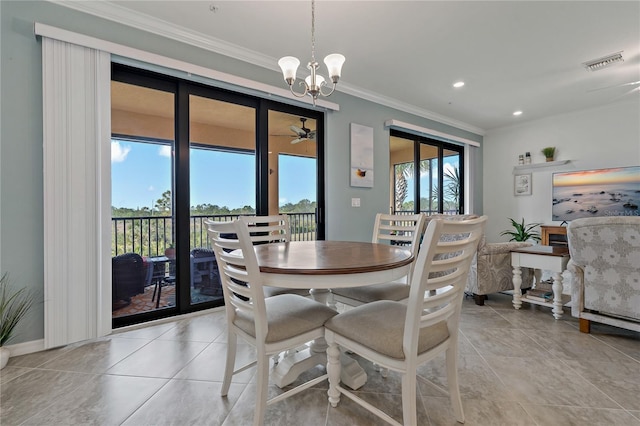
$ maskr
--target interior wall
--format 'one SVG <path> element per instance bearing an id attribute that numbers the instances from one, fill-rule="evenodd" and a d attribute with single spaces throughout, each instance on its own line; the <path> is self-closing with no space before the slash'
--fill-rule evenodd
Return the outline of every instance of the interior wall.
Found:
<path id="1" fill-rule="evenodd" d="M 526 223 L 561 224 L 551 220 L 552 196 L 551 180 L 553 172 L 640 165 L 640 97 L 636 95 L 619 102 L 593 109 L 561 115 L 520 125 L 488 131 L 484 139 L 484 171 L 483 175 L 484 197 L 484 213 L 489 216 L 486 231 L 488 241 L 506 241 L 506 237 L 500 237 L 500 232 L 510 227 L 509 217 L 519 221 L 524 218 Z M 531 152 L 532 163 L 544 163 L 545 159 L 540 150 L 548 146 L 555 146 L 557 150 L 556 160 L 570 160 L 567 164 L 559 166 L 541 167 L 518 173 L 532 173 L 532 196 L 514 196 L 514 185 L 513 166 L 518 165 L 518 155 Z"/>
<path id="2" fill-rule="evenodd" d="M 0 2 L 0 70 L 2 127 L 0 131 L 0 245 L 2 272 L 9 271 L 17 285 L 43 294 L 43 208 L 42 73 L 41 43 L 32 33 L 35 21 L 166 56 L 274 86 L 283 86 L 281 73 L 256 66 L 99 18 L 91 16 L 45 1 L 4 1 Z M 339 111 L 327 113 L 325 125 L 326 213 L 328 239 L 365 241 L 370 240 L 375 212 L 388 211 L 389 197 L 388 171 L 389 157 L 389 130 L 383 126 L 386 119 L 395 119 L 480 142 L 481 136 L 337 92 L 330 99 L 341 106 Z M 349 186 L 350 154 L 349 127 L 351 122 L 374 127 L 374 188 L 355 188 Z M 44 306 L 40 302 L 18 327 L 18 335 L 13 343 L 27 342 L 42 338 L 44 334 Z M 361 198 L 361 208 L 350 207 L 353 197 Z M 481 167 L 479 163 L 472 180 L 481 180 Z"/>

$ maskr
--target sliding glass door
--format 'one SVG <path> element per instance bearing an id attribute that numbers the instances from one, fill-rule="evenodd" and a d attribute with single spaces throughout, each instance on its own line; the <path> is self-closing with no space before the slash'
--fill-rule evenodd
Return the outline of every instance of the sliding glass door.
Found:
<path id="1" fill-rule="evenodd" d="M 390 138 L 391 211 L 397 213 L 416 213 L 421 212 L 429 214 L 439 213 L 452 214 L 464 213 L 463 160 L 464 147 L 436 140 L 392 130 Z"/>
<path id="2" fill-rule="evenodd" d="M 189 193 L 190 197 L 189 232 L 189 266 L 190 274 L 189 303 L 194 305 L 213 301 L 222 302 L 223 297 L 215 258 L 207 234 L 205 220 L 230 221 L 241 215 L 256 214 L 256 108 L 189 93 Z"/>
<path id="3" fill-rule="evenodd" d="M 113 327 L 221 305 L 223 301 L 217 268 L 204 223 L 207 219 L 229 221 L 241 215 L 290 214 L 294 239 L 324 239 L 323 132 L 323 113 L 281 104 L 114 64 L 112 72 L 112 217 Z"/>

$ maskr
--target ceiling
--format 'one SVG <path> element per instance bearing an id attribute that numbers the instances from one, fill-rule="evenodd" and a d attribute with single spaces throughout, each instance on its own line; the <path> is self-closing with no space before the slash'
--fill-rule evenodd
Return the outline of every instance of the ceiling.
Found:
<path id="1" fill-rule="evenodd" d="M 316 56 L 318 60 L 330 53 L 343 53 L 346 59 L 338 89 L 353 94 L 482 134 L 487 130 L 522 122 L 626 100 L 640 100 L 640 85 L 631 83 L 640 81 L 640 1 L 518 1 L 502 2 L 470 1 L 334 1 L 318 0 L 316 4 Z M 277 58 L 287 55 L 297 56 L 304 66 L 311 56 L 311 2 L 303 1 L 104 1 L 71 3 L 84 3 L 83 10 L 171 37 L 188 35 L 217 50 L 278 72 Z M 625 62 L 595 72 L 587 71 L 581 63 L 621 51 Z M 460 79 L 467 84 L 455 90 L 451 85 Z M 524 112 L 517 118 L 512 113 L 517 109 Z"/>

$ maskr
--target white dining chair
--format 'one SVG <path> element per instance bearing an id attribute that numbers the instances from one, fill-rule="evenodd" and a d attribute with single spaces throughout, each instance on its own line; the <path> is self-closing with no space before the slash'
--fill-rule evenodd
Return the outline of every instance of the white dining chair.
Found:
<path id="1" fill-rule="evenodd" d="M 283 294 L 265 298 L 262 286 L 262 278 L 247 225 L 242 221 L 236 220 L 232 222 L 207 222 L 209 236 L 212 243 L 219 268 L 225 303 L 228 336 L 226 364 L 221 394 L 226 397 L 230 387 L 232 376 L 257 364 L 257 390 L 253 425 L 263 424 L 266 406 L 298 393 L 326 379 L 326 374 L 303 383 L 267 401 L 269 376 L 269 357 L 284 351 L 298 347 L 310 341 L 324 336 L 324 322 L 337 313 L 325 305 L 308 298 L 292 294 Z M 257 360 L 236 369 L 235 362 L 238 336 L 256 348 Z"/>
<path id="2" fill-rule="evenodd" d="M 260 244 L 283 243 L 291 241 L 291 229 L 289 216 L 285 214 L 280 214 L 276 215 L 261 215 L 241 216 L 238 218 L 248 226 L 251 241 L 255 245 Z M 266 297 L 270 297 L 281 294 L 296 294 L 307 297 L 310 296 L 310 289 L 294 289 L 270 286 L 262 286 Z M 280 354 L 276 354 L 272 357 L 274 365 L 278 365 L 281 359 Z M 296 353 L 300 348 L 288 350 L 284 356 L 292 355 Z"/>
<path id="3" fill-rule="evenodd" d="M 289 217 L 285 214 L 277 215 L 253 216 L 240 216 L 239 219 L 247 225 L 249 229 L 250 238 L 254 245 L 258 244 L 275 243 L 285 243 L 291 241 L 291 230 Z M 309 296 L 309 289 L 291 289 L 269 286 L 264 287 L 265 296 L 268 297 L 286 293 L 297 294 L 304 296 Z"/>
<path id="4" fill-rule="evenodd" d="M 426 219 L 425 215 L 421 214 L 406 215 L 402 214 L 389 214 L 377 213 L 374 225 L 372 243 L 381 243 L 395 244 L 407 249 L 415 256 L 418 250 L 423 233 Z M 401 301 L 409 298 L 409 285 L 415 262 L 415 258 L 408 275 L 395 281 L 367 286 L 332 289 L 330 306 L 335 307 L 337 301 L 350 306 L 357 306 L 379 300 L 388 300 Z"/>
<path id="5" fill-rule="evenodd" d="M 354 352 L 384 368 L 400 373 L 402 377 L 402 408 L 404 425 L 417 425 L 416 396 L 416 379 L 418 366 L 431 360 L 441 353 L 445 352 L 448 389 L 455 419 L 464 424 L 464 417 L 457 376 L 458 328 L 463 294 L 471 263 L 484 230 L 487 216 L 482 217 L 464 221 L 431 220 L 427 227 L 416 262 L 412 278 L 409 300 L 405 303 L 383 300 L 361 305 L 331 318 L 325 324 L 328 347 L 329 401 L 332 407 L 336 407 L 343 394 L 361 406 L 393 425 L 402 425 L 397 420 L 340 385 L 341 366 L 340 361 L 340 348 Z M 425 297 L 430 290 L 436 293 Z"/>

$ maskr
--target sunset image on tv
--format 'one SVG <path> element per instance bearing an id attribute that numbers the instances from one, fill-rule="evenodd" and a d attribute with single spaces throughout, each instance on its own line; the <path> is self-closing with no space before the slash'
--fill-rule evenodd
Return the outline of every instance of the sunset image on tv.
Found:
<path id="1" fill-rule="evenodd" d="M 640 203 L 640 166 L 553 173 L 552 188 L 553 201 L 552 212 L 552 219 L 559 221 L 568 221 L 579 218 L 601 216 L 636 216 L 640 215 L 638 207 Z"/>

